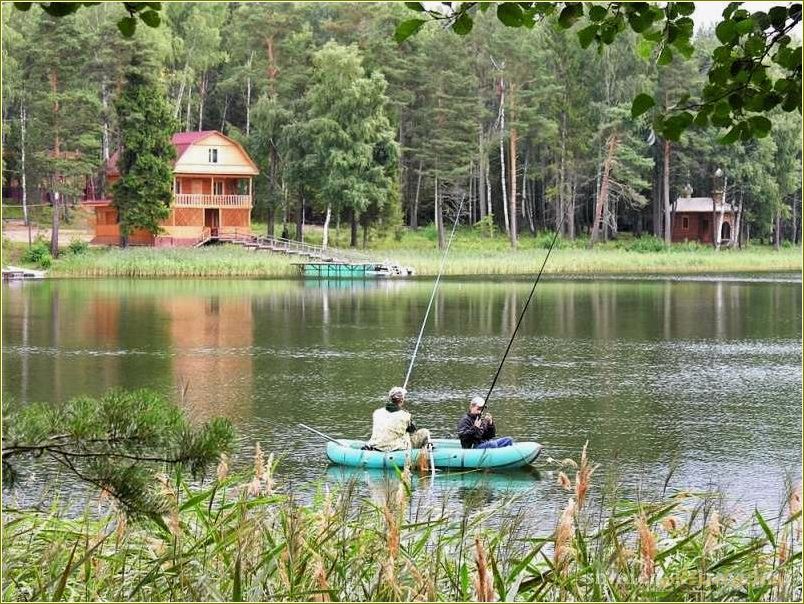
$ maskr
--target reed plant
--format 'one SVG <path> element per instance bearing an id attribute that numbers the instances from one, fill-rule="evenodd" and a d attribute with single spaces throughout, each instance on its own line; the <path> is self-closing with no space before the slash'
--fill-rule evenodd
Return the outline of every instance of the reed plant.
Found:
<path id="1" fill-rule="evenodd" d="M 791 490 L 788 506 L 774 522 L 756 511 L 750 520 L 736 523 L 717 508 L 717 500 L 705 493 L 680 492 L 651 501 L 631 502 L 613 498 L 601 514 L 602 497 L 593 497 L 593 466 L 588 460 L 561 466 L 575 477 L 560 480 L 571 492 L 554 530 L 534 535 L 514 497 L 502 499 L 495 504 L 449 513 L 446 506 L 422 509 L 412 502 L 412 484 L 407 470 L 370 497 L 358 496 L 355 482 L 343 484 L 336 493 L 323 487 L 306 505 L 274 481 L 273 462 L 257 449 L 251 473 L 232 474 L 224 457 L 211 484 L 192 487 L 182 480 L 160 477 L 171 504 L 163 523 L 131 520 L 109 505 L 98 515 L 94 506 L 79 518 L 68 518 L 55 507 L 45 510 L 3 509 L 3 600 L 181 600 L 378 601 L 733 600 L 787 601 L 801 599 L 801 490 Z"/>

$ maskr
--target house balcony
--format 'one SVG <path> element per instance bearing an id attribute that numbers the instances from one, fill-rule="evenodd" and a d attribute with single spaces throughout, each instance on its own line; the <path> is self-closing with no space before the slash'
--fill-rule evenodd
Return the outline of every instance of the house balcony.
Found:
<path id="1" fill-rule="evenodd" d="M 208 208 L 212 207 L 225 208 L 243 208 L 250 209 L 252 206 L 252 199 L 251 195 L 245 195 L 225 194 L 221 195 L 205 194 L 174 194 L 173 207 L 188 208 Z"/>

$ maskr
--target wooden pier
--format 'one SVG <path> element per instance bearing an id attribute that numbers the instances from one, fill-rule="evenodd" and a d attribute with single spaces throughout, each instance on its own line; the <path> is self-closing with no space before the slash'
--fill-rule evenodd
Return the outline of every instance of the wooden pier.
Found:
<path id="1" fill-rule="evenodd" d="M 258 252 L 280 253 L 299 257 L 301 261 L 296 263 L 303 277 L 323 279 L 354 279 L 384 277 L 407 276 L 413 275 L 413 269 L 388 261 L 377 261 L 364 254 L 357 252 L 335 248 L 327 248 L 312 245 L 294 240 L 277 237 L 252 235 L 242 235 L 234 237 L 219 237 L 218 241 L 236 244 Z"/>

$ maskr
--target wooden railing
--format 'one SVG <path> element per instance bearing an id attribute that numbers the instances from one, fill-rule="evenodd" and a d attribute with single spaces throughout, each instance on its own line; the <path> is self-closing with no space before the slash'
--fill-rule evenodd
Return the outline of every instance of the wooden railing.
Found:
<path id="1" fill-rule="evenodd" d="M 217 195 L 195 194 L 174 194 L 174 207 L 216 207 L 239 208 L 251 208 L 251 195 Z"/>

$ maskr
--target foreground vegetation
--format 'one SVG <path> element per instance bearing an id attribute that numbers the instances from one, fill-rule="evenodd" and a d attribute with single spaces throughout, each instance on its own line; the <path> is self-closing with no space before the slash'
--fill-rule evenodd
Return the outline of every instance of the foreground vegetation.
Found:
<path id="1" fill-rule="evenodd" d="M 58 260 L 52 260 L 45 242 L 28 250 L 27 245 L 3 241 L 3 263 L 50 269 L 52 277 L 241 277 L 270 278 L 297 277 L 300 258 L 247 250 L 236 246 L 219 246 L 196 249 L 112 248 L 90 248 L 75 241 Z M 640 238 L 623 238 L 589 248 L 584 240 L 558 240 L 545 270 L 546 274 L 561 275 L 722 273 L 802 270 L 801 248 L 790 246 L 775 252 L 770 246 L 751 245 L 742 250 L 722 250 L 718 252 L 709 247 L 696 244 L 675 244 L 668 247 L 654 237 L 647 236 Z M 474 231 L 467 230 L 457 235 L 445 267 L 445 274 L 454 276 L 529 275 L 538 270 L 552 238 L 550 233 L 521 239 L 517 250 L 510 249 L 505 238 L 500 236 L 489 238 Z M 438 271 L 442 253 L 435 248 L 436 231 L 431 227 L 397 236 L 374 237 L 364 252 L 374 260 L 395 262 L 413 268 L 418 276 L 434 276 Z M 320 233 L 312 230 L 305 239 L 311 243 L 320 243 Z"/>
<path id="2" fill-rule="evenodd" d="M 558 483 L 567 490 L 567 503 L 554 530 L 534 531 L 513 499 L 465 513 L 426 512 L 411 505 L 412 483 L 409 470 L 391 479 L 373 500 L 356 496 L 353 482 L 332 493 L 324 488 L 311 504 L 301 505 L 274 480 L 272 458 L 266 460 L 257 445 L 252 475 L 230 476 L 226 457 L 221 459 L 215 480 L 201 488 L 157 476 L 168 505 L 162 522 L 138 521 L 111 507 L 101 518 L 89 510 L 80 518 L 69 518 L 56 511 L 3 509 L 3 600 L 104 600 L 195 601 L 218 600 L 356 601 L 637 600 L 798 600 L 801 596 L 801 492 L 793 491 L 781 516 L 773 523 L 756 511 L 750 522 L 737 525 L 718 509 L 717 499 L 705 493 L 684 493 L 637 504 L 593 493 L 594 468 L 583 451 L 578 463 L 566 459 L 558 475 Z M 417 483 L 427 489 L 429 477 Z"/>

